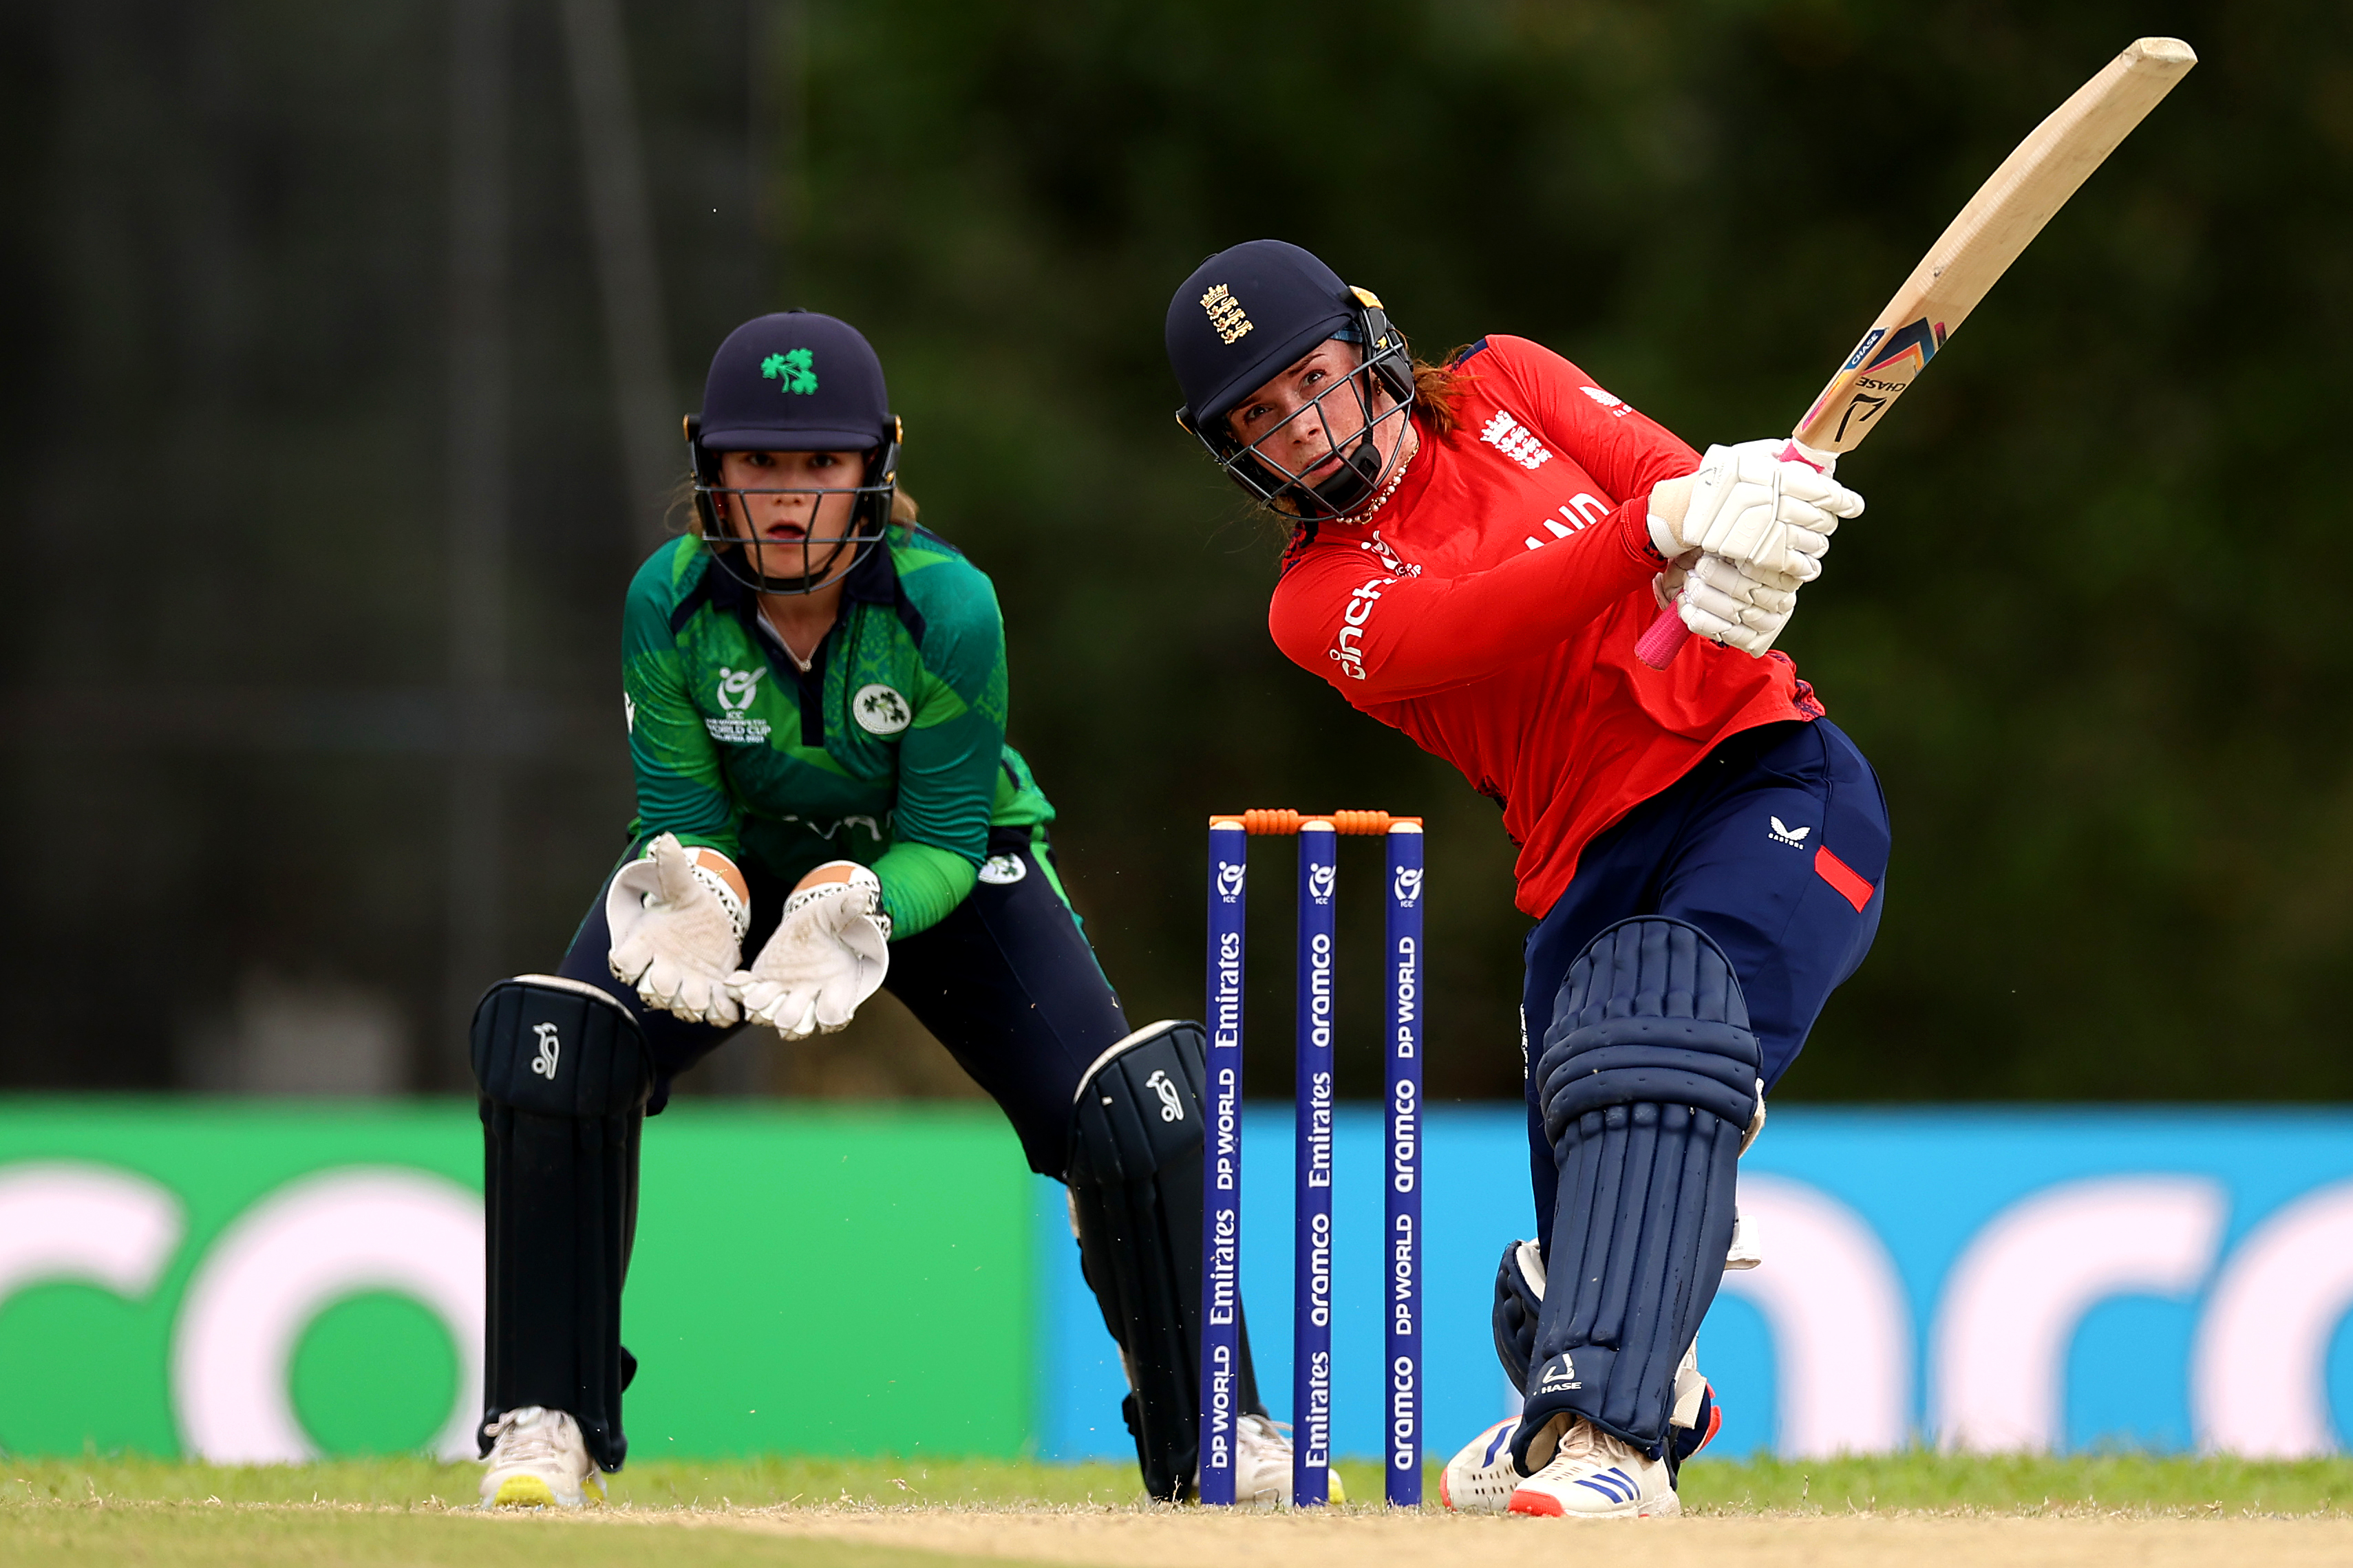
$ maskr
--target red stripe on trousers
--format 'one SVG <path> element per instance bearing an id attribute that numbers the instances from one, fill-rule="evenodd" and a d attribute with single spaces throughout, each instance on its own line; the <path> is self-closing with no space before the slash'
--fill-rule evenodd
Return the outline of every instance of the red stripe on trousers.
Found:
<path id="1" fill-rule="evenodd" d="M 1820 877 L 1852 904 L 1860 914 L 1874 893 L 1873 885 L 1861 877 L 1823 846 L 1818 847 L 1813 866 Z"/>

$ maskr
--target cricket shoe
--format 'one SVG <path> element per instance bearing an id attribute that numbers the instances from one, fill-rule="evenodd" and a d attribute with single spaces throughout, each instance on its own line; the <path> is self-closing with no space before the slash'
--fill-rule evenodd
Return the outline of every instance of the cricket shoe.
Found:
<path id="1" fill-rule="evenodd" d="M 1449 1461 L 1440 1479 L 1440 1502 L 1451 1511 L 1503 1514 L 1524 1479 L 1514 1467 L 1510 1440 L 1519 1422 L 1515 1415 L 1499 1421 L 1478 1435 Z"/>
<path id="2" fill-rule="evenodd" d="M 600 1503 L 605 1496 L 602 1478 L 587 1452 L 578 1426 L 568 1414 L 538 1406 L 524 1406 L 511 1410 L 483 1429 L 493 1440 L 480 1490 L 483 1507 L 583 1507 L 591 1489 Z"/>
<path id="3" fill-rule="evenodd" d="M 1649 1458 L 1624 1441 L 1566 1413 L 1554 1416 L 1530 1447 L 1531 1460 L 1551 1441 L 1558 1442 L 1550 1458 L 1533 1476 L 1520 1482 L 1509 1498 L 1509 1513 L 1576 1519 L 1646 1518 L 1680 1514 L 1681 1507 L 1666 1462 Z"/>
<path id="4" fill-rule="evenodd" d="M 1284 1427 L 1263 1415 L 1245 1415 L 1239 1420 L 1235 1447 L 1235 1502 L 1265 1507 L 1286 1506 L 1291 1501 L 1293 1478 L 1294 1449 Z M 1327 1469 L 1327 1500 L 1335 1506 L 1345 1501 L 1339 1473 Z"/>

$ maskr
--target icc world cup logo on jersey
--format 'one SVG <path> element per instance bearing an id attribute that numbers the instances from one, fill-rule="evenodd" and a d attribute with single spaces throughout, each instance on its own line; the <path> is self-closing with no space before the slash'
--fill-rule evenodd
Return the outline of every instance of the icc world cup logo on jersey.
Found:
<path id="1" fill-rule="evenodd" d="M 713 695 L 720 715 L 704 717 L 705 727 L 713 739 L 727 743 L 764 743 L 770 729 L 765 720 L 750 717 L 747 711 L 756 700 L 760 680 L 768 671 L 765 668 L 738 670 L 721 666 Z"/>

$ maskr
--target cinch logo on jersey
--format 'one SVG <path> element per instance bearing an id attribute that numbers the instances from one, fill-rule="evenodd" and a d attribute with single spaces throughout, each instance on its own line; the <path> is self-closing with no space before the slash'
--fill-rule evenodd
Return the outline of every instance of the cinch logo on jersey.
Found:
<path id="1" fill-rule="evenodd" d="M 1360 648 L 1356 646 L 1373 604 L 1382 596 L 1379 590 L 1396 580 L 1384 579 L 1377 582 L 1362 585 L 1353 591 L 1343 618 L 1344 624 L 1327 655 L 1340 664 L 1342 673 L 1350 679 L 1361 680 L 1366 679 Z"/>
<path id="2" fill-rule="evenodd" d="M 763 378 L 780 380 L 780 390 L 787 394 L 813 394 L 818 390 L 818 380 L 813 370 L 813 353 L 810 349 L 801 348 L 768 355 L 762 363 L 761 371 Z"/>
<path id="3" fill-rule="evenodd" d="M 1145 1079 L 1146 1087 L 1152 1089 L 1161 1100 L 1160 1117 L 1165 1121 L 1175 1122 L 1186 1120 L 1183 1102 L 1173 1082 L 1165 1069 L 1156 1069 Z"/>
<path id="4" fill-rule="evenodd" d="M 705 717 L 706 729 L 713 739 L 727 743 L 765 743 L 771 729 L 765 720 L 744 716 L 756 700 L 759 681 L 767 673 L 766 669 L 733 670 L 722 666 L 713 697 L 723 714 Z"/>
<path id="5" fill-rule="evenodd" d="M 1619 397 L 1594 385 L 1587 385 L 1579 389 L 1587 395 L 1600 405 L 1610 409 L 1614 416 L 1622 417 L 1630 411 L 1630 406 Z"/>
<path id="6" fill-rule="evenodd" d="M 1027 873 L 1026 865 L 1018 855 L 1006 854 L 990 856 L 978 870 L 977 879 L 982 883 L 998 886 L 1012 885 L 1025 879 Z"/>
<path id="7" fill-rule="evenodd" d="M 543 1022 L 533 1026 L 539 1050 L 530 1068 L 535 1074 L 553 1081 L 556 1075 L 561 1047 L 558 1026 L 551 1022 Z"/>
<path id="8" fill-rule="evenodd" d="M 1773 840 L 1793 847 L 1803 847 L 1802 842 L 1811 830 L 1809 826 L 1801 826 L 1793 828 L 1787 826 L 1776 816 L 1768 818 L 1770 824 L 1769 836 Z"/>
<path id="9" fill-rule="evenodd" d="M 907 729 L 912 721 L 912 707 L 902 694 L 888 685 L 874 683 L 860 688 L 851 700 L 851 713 L 860 726 L 871 733 L 881 736 L 896 734 Z"/>
<path id="10" fill-rule="evenodd" d="M 1507 412 L 1500 410 L 1482 429 L 1481 439 L 1494 446 L 1507 457 L 1533 472 L 1553 456 L 1542 447 L 1535 437 Z"/>
<path id="11" fill-rule="evenodd" d="M 1230 345 L 1254 329 L 1240 305 L 1230 293 L 1228 285 L 1219 284 L 1208 290 L 1201 298 L 1200 302 L 1213 329 L 1218 331 L 1225 344 Z"/>
<path id="12" fill-rule="evenodd" d="M 1542 1393 L 1561 1390 L 1577 1390 L 1581 1388 L 1570 1355 L 1564 1352 L 1546 1364 L 1538 1384 L 1538 1392 Z"/>

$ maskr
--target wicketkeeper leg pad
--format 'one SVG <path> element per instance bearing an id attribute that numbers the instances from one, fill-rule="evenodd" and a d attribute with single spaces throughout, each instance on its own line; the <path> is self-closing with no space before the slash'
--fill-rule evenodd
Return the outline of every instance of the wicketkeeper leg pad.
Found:
<path id="1" fill-rule="evenodd" d="M 620 1396 L 632 1367 L 618 1341 L 621 1291 L 635 1223 L 640 1128 L 653 1073 L 637 1021 L 622 1004 L 593 985 L 552 976 L 526 975 L 497 983 L 480 1002 L 472 1025 L 471 1050 L 485 1136 L 487 1228 L 485 1426 L 509 1410 L 534 1405 L 571 1414 L 600 1468 L 617 1470 L 626 1456 Z"/>
<path id="2" fill-rule="evenodd" d="M 1600 933 L 1569 969 L 1539 1061 L 1542 1103 L 1560 1175 L 1545 1293 L 1533 1352 L 1526 1407 L 1513 1442 L 1524 1475 L 1548 1458 L 1528 1448 L 1554 1415 L 1568 1412 L 1660 1458 L 1667 1451 L 1678 1369 L 1719 1286 L 1735 1219 L 1736 1162 L 1757 1104 L 1759 1053 L 1732 967 L 1715 942 L 1693 924 L 1653 916 L 1621 921 Z"/>
<path id="3" fill-rule="evenodd" d="M 1123 1352 L 1132 1391 L 1126 1411 L 1148 1495 L 1165 1501 L 1191 1494 L 1198 1468 L 1201 1276 L 1204 1037 L 1197 1022 L 1164 1022 L 1138 1030 L 1106 1051 L 1091 1068 L 1075 1092 L 1066 1180 L 1083 1273 Z M 1242 1414 L 1262 1412 L 1245 1351 L 1236 1409 Z"/>

